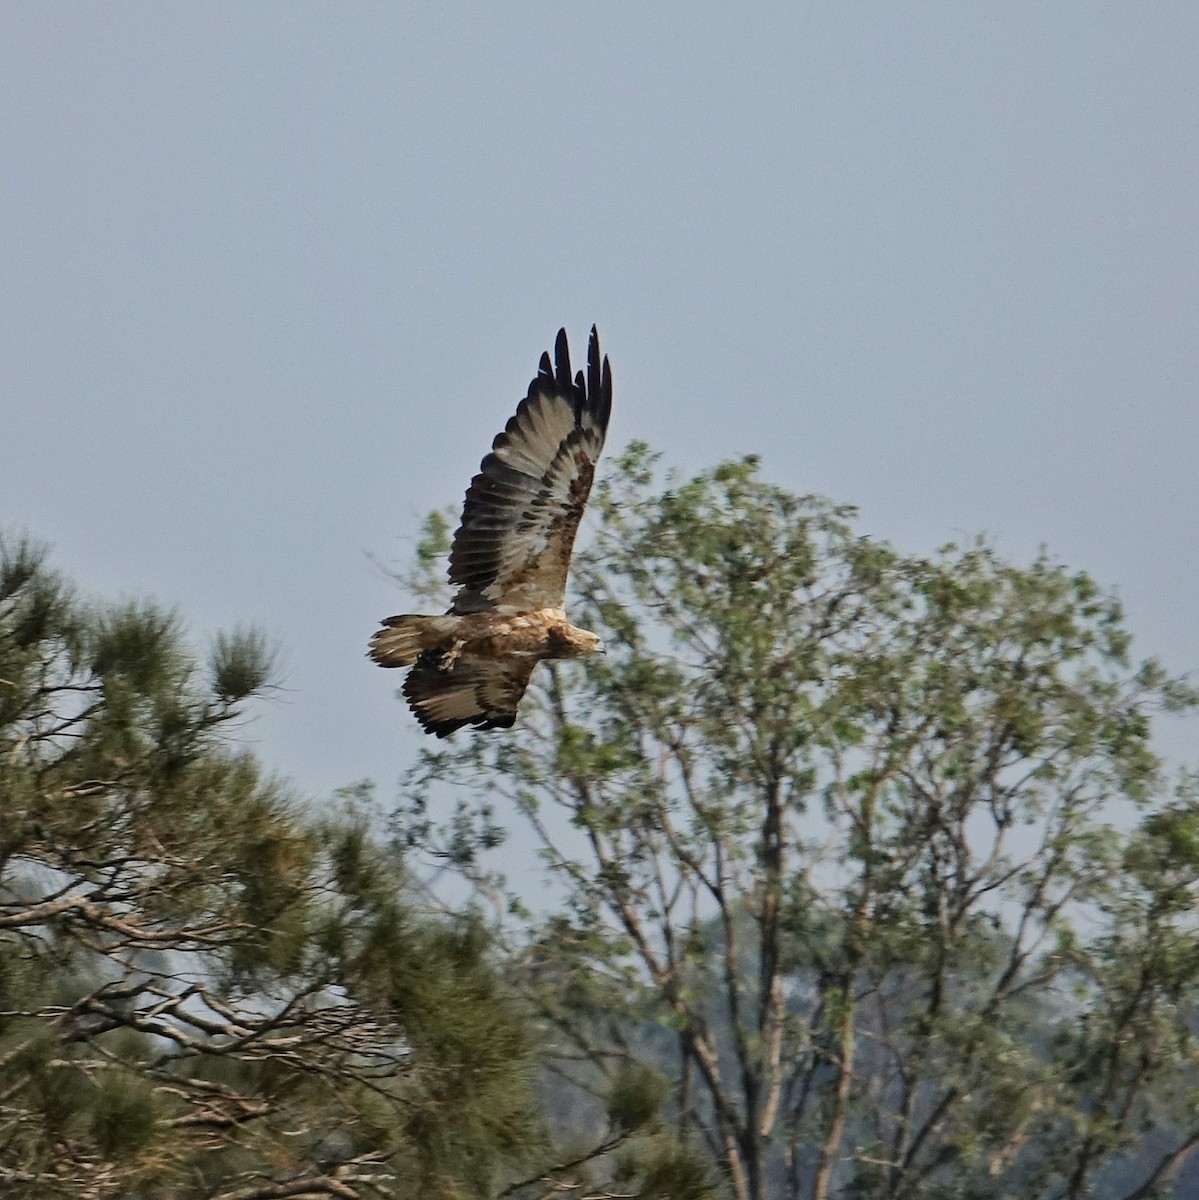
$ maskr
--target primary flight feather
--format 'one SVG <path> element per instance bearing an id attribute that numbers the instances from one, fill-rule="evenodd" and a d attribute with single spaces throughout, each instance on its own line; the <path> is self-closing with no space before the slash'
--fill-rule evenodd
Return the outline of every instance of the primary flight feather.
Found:
<path id="1" fill-rule="evenodd" d="M 449 580 L 458 589 L 446 616 L 402 615 L 387 618 L 371 640 L 369 655 L 382 667 L 411 667 L 402 691 L 423 730 L 442 738 L 467 724 L 480 729 L 511 728 L 534 667 L 542 659 L 580 657 L 603 650 L 598 636 L 569 624 L 564 611 L 565 586 L 575 535 L 587 501 L 606 434 L 612 399 L 611 373 L 593 325 L 589 341 L 586 372 L 572 376 L 566 331 L 558 331 L 553 362 L 543 353 L 536 377 L 467 490 L 462 517 L 451 546 Z"/>

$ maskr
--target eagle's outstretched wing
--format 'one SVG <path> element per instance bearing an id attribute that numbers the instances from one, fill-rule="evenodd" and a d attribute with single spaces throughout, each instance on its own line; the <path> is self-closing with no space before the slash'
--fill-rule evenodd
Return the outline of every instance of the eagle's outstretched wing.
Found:
<path id="1" fill-rule="evenodd" d="M 572 548 L 605 437 L 611 407 L 612 383 L 607 358 L 601 359 L 597 331 L 591 327 L 586 376 L 580 371 L 572 382 L 566 331 L 558 331 L 553 365 L 547 353 L 542 356 L 539 371 L 504 431 L 498 435 L 467 492 L 462 517 L 451 548 L 449 581 L 458 588 L 450 613 L 465 614 L 490 609 L 525 611 L 562 607 Z"/>
<path id="2" fill-rule="evenodd" d="M 402 691 L 412 711 L 425 731 L 442 738 L 469 724 L 480 729 L 507 728 L 512 726 L 536 661 L 533 657 L 512 655 L 502 658 L 486 658 L 470 653 L 461 655 L 450 670 L 441 669 L 441 655 L 426 653 L 419 658 L 407 676 Z"/>

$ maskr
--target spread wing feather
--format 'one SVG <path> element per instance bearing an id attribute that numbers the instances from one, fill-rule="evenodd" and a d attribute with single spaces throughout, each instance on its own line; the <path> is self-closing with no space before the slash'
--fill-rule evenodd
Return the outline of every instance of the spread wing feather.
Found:
<path id="1" fill-rule="evenodd" d="M 522 611 L 562 607 L 571 552 L 604 441 L 611 408 L 612 384 L 608 360 L 601 358 L 596 327 L 591 328 L 586 378 L 581 370 L 572 381 L 568 345 L 564 328 L 556 338 L 554 363 L 543 353 L 538 373 L 504 431 L 498 435 L 467 492 L 462 517 L 451 548 L 449 579 L 458 589 L 450 612 L 459 615 L 491 609 Z M 450 674 L 457 675 L 462 667 L 457 663 Z"/>
<path id="2" fill-rule="evenodd" d="M 402 691 L 412 711 L 425 731 L 442 738 L 469 724 L 480 729 L 509 728 L 514 724 L 519 704 L 527 687 L 536 659 L 530 656 L 509 656 L 503 659 L 487 658 L 469 654 L 462 654 L 448 671 L 440 668 L 440 654 L 424 652 L 407 675 Z"/>

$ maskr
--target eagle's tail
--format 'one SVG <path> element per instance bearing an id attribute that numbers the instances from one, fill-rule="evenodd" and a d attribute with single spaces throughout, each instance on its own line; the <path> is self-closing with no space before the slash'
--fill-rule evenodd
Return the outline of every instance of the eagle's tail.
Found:
<path id="1" fill-rule="evenodd" d="M 384 619 L 383 627 L 374 634 L 370 642 L 369 655 L 375 662 L 384 667 L 410 667 L 424 650 L 444 649 L 451 642 L 458 618 L 451 616 L 430 616 L 406 614 Z"/>

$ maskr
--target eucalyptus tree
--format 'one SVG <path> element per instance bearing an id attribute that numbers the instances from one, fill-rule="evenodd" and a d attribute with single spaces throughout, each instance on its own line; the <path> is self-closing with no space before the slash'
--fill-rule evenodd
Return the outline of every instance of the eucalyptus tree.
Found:
<path id="1" fill-rule="evenodd" d="M 587 1095 L 659 1077 L 662 1118 L 704 1155 L 736 1200 L 1003 1196 L 1055 1200 L 1100 1193 L 1139 1200 L 1166 1186 L 1199 1139 L 1194 1026 L 1199 807 L 1193 775 L 1169 785 L 1150 742 L 1153 713 L 1193 709 L 1197 693 L 1152 661 L 1134 663 L 1119 603 L 1085 575 L 1042 556 L 1024 567 L 1006 562 L 985 540 L 911 556 L 855 530 L 853 510 L 770 485 L 748 457 L 687 478 L 661 477 L 654 454 L 635 444 L 616 463 L 593 497 L 594 535 L 574 563 L 575 608 L 608 647 L 603 662 L 542 668 L 526 715 L 512 733 L 469 736 L 421 755 L 394 819 L 401 842 L 465 873 L 496 911 L 518 983 L 539 1015 L 560 1109 L 587 1123 Z M 536 844 L 545 876 L 505 882 L 488 853 L 515 829 L 514 851 Z M 409 582 L 428 593 L 448 524 L 436 513 L 427 524 Z"/>

